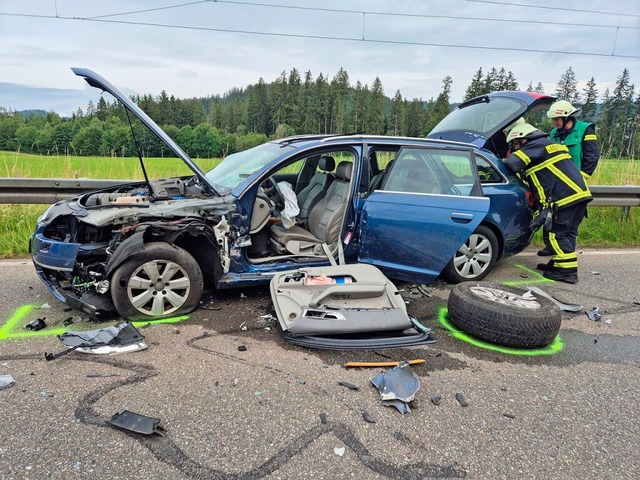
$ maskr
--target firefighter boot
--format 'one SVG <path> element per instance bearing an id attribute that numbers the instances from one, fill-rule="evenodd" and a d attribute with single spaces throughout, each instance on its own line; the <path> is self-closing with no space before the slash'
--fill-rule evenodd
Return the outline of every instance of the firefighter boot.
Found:
<path id="1" fill-rule="evenodd" d="M 548 261 L 550 262 L 545 263 L 541 263 L 537 264 L 536 269 L 541 271 L 544 272 L 548 271 L 553 269 L 553 260 Z"/>
<path id="2" fill-rule="evenodd" d="M 574 284 L 578 282 L 577 268 L 556 268 L 552 267 L 544 272 L 543 275 L 546 278 L 567 283 Z"/>
<path id="3" fill-rule="evenodd" d="M 539 256 L 549 256 L 553 255 L 551 251 L 545 246 L 545 247 L 538 251 L 537 254 Z"/>

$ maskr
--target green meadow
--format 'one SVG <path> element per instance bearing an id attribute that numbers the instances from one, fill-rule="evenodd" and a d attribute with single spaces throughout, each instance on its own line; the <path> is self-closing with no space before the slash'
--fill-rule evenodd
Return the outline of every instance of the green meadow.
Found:
<path id="1" fill-rule="evenodd" d="M 108 157 L 45 156 L 22 154 L 11 152 L 0 152 L 0 178 L 77 178 L 100 179 L 143 179 L 138 158 Z M 581 226 L 578 241 L 579 247 L 640 247 L 640 213 L 633 206 L 628 215 L 623 215 L 622 207 L 590 207 L 588 217 Z M 34 229 L 37 219 L 48 205 L 0 205 L 0 258 L 25 256 L 28 252 L 28 239 Z M 640 160 L 602 159 L 589 184 L 596 185 L 640 185 Z M 145 165 L 149 178 L 160 178 L 191 173 L 181 160 L 176 158 L 146 158 Z M 193 159 L 203 171 L 207 171 L 219 163 L 221 159 Z M 534 244 L 541 244 L 539 232 L 534 238 Z"/>

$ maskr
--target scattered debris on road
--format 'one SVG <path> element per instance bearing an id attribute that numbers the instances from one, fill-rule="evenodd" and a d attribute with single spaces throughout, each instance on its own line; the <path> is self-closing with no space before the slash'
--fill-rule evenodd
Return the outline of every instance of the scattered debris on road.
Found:
<path id="1" fill-rule="evenodd" d="M 363 410 L 362 413 L 363 418 L 366 422 L 371 423 L 376 423 L 376 421 L 375 420 L 367 410 Z"/>
<path id="2" fill-rule="evenodd" d="M 588 318 L 593 321 L 599 321 L 602 319 L 601 315 L 599 311 L 599 307 L 595 306 L 592 309 L 585 312 Z"/>
<path id="3" fill-rule="evenodd" d="M 29 330 L 36 331 L 43 329 L 47 326 L 45 321 L 46 317 L 42 317 L 44 318 L 39 318 L 31 322 L 24 327 Z"/>
<path id="4" fill-rule="evenodd" d="M 9 388 L 15 385 L 15 379 L 10 375 L 0 375 L 0 390 L 7 388 Z"/>
<path id="5" fill-rule="evenodd" d="M 468 403 L 462 393 L 456 393 L 455 396 L 456 400 L 459 402 L 462 407 L 467 407 L 468 405 Z"/>
<path id="6" fill-rule="evenodd" d="M 344 381 L 339 381 L 338 384 L 347 388 L 351 390 L 358 391 L 361 389 L 357 386 L 348 382 Z"/>
<path id="7" fill-rule="evenodd" d="M 117 325 L 84 332 L 78 331 L 68 331 L 59 336 L 60 341 L 69 349 L 57 354 L 45 353 L 45 358 L 50 361 L 61 357 L 73 351 L 92 354 L 105 354 L 128 353 L 148 348 L 147 344 L 144 340 L 145 337 L 129 322 L 122 322 Z"/>
<path id="8" fill-rule="evenodd" d="M 398 366 L 401 362 L 406 362 L 410 365 L 414 365 L 421 364 L 427 361 L 423 359 L 413 359 L 415 360 L 401 361 L 379 362 L 348 362 L 343 365 L 346 367 L 389 367 Z"/>
<path id="9" fill-rule="evenodd" d="M 371 383 L 377 388 L 381 396 L 381 404 L 385 406 L 393 406 L 401 413 L 406 415 L 411 413 L 408 403 L 414 400 L 416 392 L 420 387 L 420 382 L 409 368 L 409 362 L 403 361 L 389 371 L 381 373 L 370 379 Z"/>
<path id="10" fill-rule="evenodd" d="M 108 423 L 118 428 L 119 428 L 147 435 L 156 434 L 163 436 L 164 428 L 161 424 L 159 419 L 142 415 L 126 410 L 124 410 L 113 415 L 111 419 Z"/>

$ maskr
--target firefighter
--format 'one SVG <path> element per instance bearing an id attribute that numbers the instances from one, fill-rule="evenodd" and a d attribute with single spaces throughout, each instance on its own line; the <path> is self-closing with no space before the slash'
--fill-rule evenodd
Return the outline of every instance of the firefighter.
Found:
<path id="1" fill-rule="evenodd" d="M 545 245 L 552 254 L 552 259 L 546 264 L 539 264 L 537 268 L 543 271 L 546 278 L 573 284 L 578 281 L 577 269 L 578 263 L 575 248 L 579 225 L 585 216 L 587 203 L 593 199 L 579 170 L 573 161 L 567 146 L 552 142 L 545 133 L 525 122 L 512 128 L 507 137 L 512 153 L 506 160 L 508 167 L 515 172 L 523 174 L 528 183 L 539 212 L 538 218 L 547 220 L 543 227 L 549 232 L 545 239 Z"/>
<path id="2" fill-rule="evenodd" d="M 599 161 L 600 153 L 594 124 L 577 120 L 581 112 L 581 108 L 575 108 L 569 101 L 561 100 L 552 104 L 546 116 L 551 119 L 554 125 L 549 135 L 550 139 L 554 142 L 566 145 L 573 160 L 580 170 L 584 179 L 588 180 L 593 173 Z M 552 254 L 548 249 L 544 248 L 537 253 L 541 256 L 548 256 Z"/>

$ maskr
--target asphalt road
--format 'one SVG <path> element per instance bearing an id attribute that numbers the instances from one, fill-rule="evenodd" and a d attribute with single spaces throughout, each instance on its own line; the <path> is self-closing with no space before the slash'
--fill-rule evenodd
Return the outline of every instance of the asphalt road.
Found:
<path id="1" fill-rule="evenodd" d="M 103 325 L 62 326 L 70 314 L 43 288 L 27 260 L 0 260 L 0 375 L 12 374 L 16 385 L 0 391 L 0 479 L 88 478 L 103 479 L 285 479 L 294 478 L 339 479 L 497 478 L 640 479 L 640 250 L 586 251 L 580 255 L 580 282 L 575 286 L 544 281 L 532 270 L 540 258 L 530 251 L 503 262 L 487 280 L 538 286 L 568 302 L 578 303 L 589 309 L 598 305 L 603 321 L 593 322 L 583 313 L 564 315 L 561 331 L 562 349 L 548 355 L 514 355 L 479 347 L 453 337 L 438 321 L 438 314 L 446 304 L 450 286 L 438 282 L 428 286 L 430 296 L 421 294 L 410 284 L 401 284 L 409 312 L 435 331 L 436 345 L 399 350 L 352 352 L 319 351 L 290 346 L 279 337 L 267 315 L 270 301 L 267 289 L 234 290 L 204 301 L 205 306 L 180 323 L 155 325 L 140 330 L 146 337 L 150 349 L 119 356 L 96 356 L 73 352 L 55 361 L 45 362 L 44 352 L 60 352 L 63 347 L 55 335 L 65 328 L 98 328 Z M 345 361 L 381 361 L 425 358 L 425 365 L 411 367 L 422 383 L 409 417 L 379 404 L 379 395 L 368 380 L 385 369 L 346 369 Z M 104 423 L 122 409 L 161 419 L 166 431 L 164 437 L 132 434 Z M 24 325 L 43 316 L 48 326 L 32 337 Z M 455 399 L 456 392 L 463 394 L 469 405 L 463 408 Z M 356 392 L 338 384 L 342 380 L 361 387 Z M 361 411 L 367 410 L 377 423 L 365 423 Z M 443 397 L 438 407 L 429 400 L 436 395 Z M 328 416 L 326 425 L 319 420 L 321 412 Z"/>

